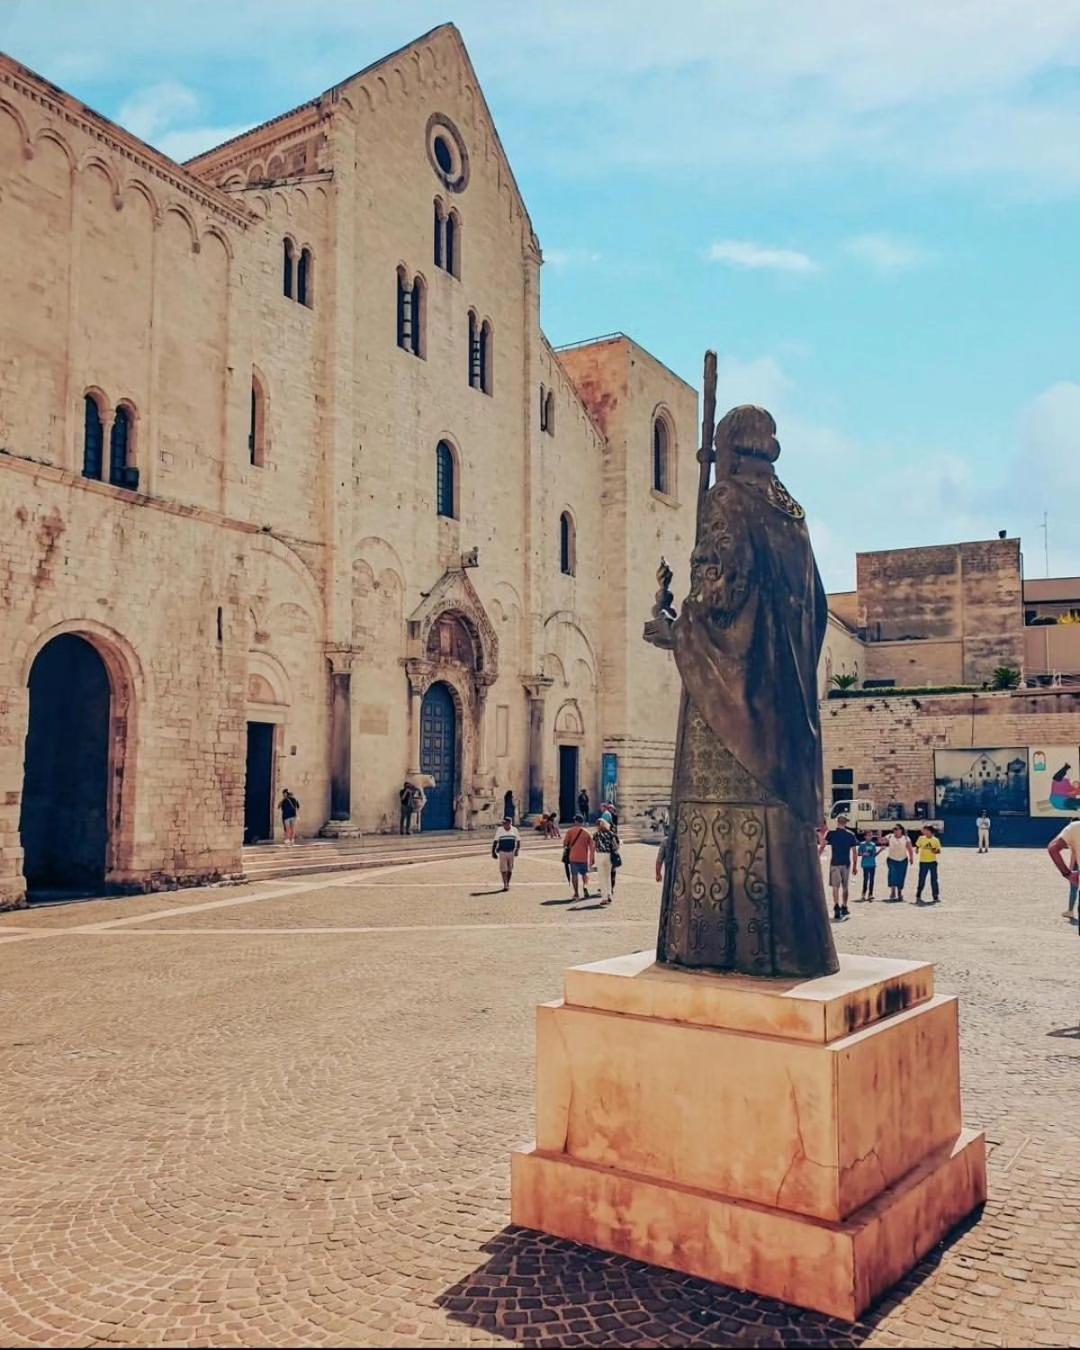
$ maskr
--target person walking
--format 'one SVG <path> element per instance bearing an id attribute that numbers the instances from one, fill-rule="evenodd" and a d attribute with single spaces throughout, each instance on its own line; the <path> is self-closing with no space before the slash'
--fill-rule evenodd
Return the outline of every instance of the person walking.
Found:
<path id="1" fill-rule="evenodd" d="M 932 898 L 931 903 L 939 903 L 940 899 L 938 869 L 938 860 L 943 847 L 937 837 L 932 826 L 924 825 L 916 845 L 919 862 L 917 891 L 915 904 L 922 906 L 927 903 L 922 898 L 926 882 L 929 880 Z"/>
<path id="2" fill-rule="evenodd" d="M 413 801 L 414 789 L 412 783 L 406 780 L 399 792 L 400 813 L 399 834 L 404 835 L 410 835 L 413 810 Z"/>
<path id="3" fill-rule="evenodd" d="M 512 817 L 506 815 L 496 832 L 492 845 L 492 858 L 498 860 L 503 892 L 509 891 L 515 860 L 520 851 L 520 836 L 518 830 L 514 827 Z"/>
<path id="4" fill-rule="evenodd" d="M 607 817 L 607 813 L 603 813 L 598 819 L 593 840 L 600 893 L 601 904 L 606 905 L 611 903 L 613 896 L 614 874 L 621 862 L 618 837 Z"/>
<path id="5" fill-rule="evenodd" d="M 1075 910 L 1080 921 L 1080 833 L 1080 832 L 1080 817 L 1065 826 L 1046 848 L 1059 873 L 1069 882 L 1068 904 L 1062 915 L 1072 921 Z M 1066 854 L 1070 855 L 1067 863 L 1065 859 Z"/>
<path id="6" fill-rule="evenodd" d="M 300 804 L 297 798 L 286 788 L 279 803 L 279 808 L 282 819 L 283 831 L 286 843 L 292 845 L 296 843 L 295 826 Z"/>
<path id="7" fill-rule="evenodd" d="M 976 820 L 978 844 L 977 852 L 981 854 L 990 852 L 990 836 L 991 822 L 989 817 L 984 809 Z"/>
<path id="8" fill-rule="evenodd" d="M 588 882 L 589 869 L 595 859 L 595 849 L 592 835 L 584 826 L 582 814 L 578 813 L 574 816 L 574 821 L 563 837 L 563 857 L 568 868 L 574 899 L 583 898 L 579 893 L 579 882 L 582 887 L 585 899 L 589 899 Z"/>
<path id="9" fill-rule="evenodd" d="M 886 842 L 887 879 L 889 888 L 888 900 L 894 902 L 903 902 L 903 891 L 909 866 L 914 861 L 915 853 L 910 837 L 902 825 L 896 824 Z"/>
<path id="10" fill-rule="evenodd" d="M 857 849 L 857 855 L 862 868 L 863 879 L 861 900 L 872 902 L 874 898 L 874 887 L 876 875 L 876 866 L 878 854 L 885 848 L 876 831 L 865 831 Z"/>
<path id="11" fill-rule="evenodd" d="M 847 815 L 837 817 L 837 826 L 826 833 L 819 849 L 819 856 L 823 855 L 827 846 L 831 849 L 829 880 L 833 898 L 834 922 L 844 921 L 850 917 L 848 905 L 850 876 L 853 870 L 857 874 L 858 860 L 855 854 L 859 840 L 849 828 Z"/>
<path id="12" fill-rule="evenodd" d="M 580 814 L 584 822 L 588 821 L 590 813 L 590 801 L 588 791 L 583 787 L 579 792 L 577 796 L 577 810 Z"/>
<path id="13" fill-rule="evenodd" d="M 517 810 L 512 789 L 508 789 L 504 795 L 504 818 L 508 818 L 513 823 L 516 817 Z"/>

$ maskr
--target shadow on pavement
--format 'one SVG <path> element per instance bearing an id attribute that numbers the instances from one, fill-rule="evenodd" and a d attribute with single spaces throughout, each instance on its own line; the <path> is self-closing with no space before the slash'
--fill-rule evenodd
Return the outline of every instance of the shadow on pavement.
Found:
<path id="1" fill-rule="evenodd" d="M 525 1229 L 508 1225 L 483 1246 L 488 1261 L 435 1298 L 451 1320 L 512 1341 L 536 1345 L 635 1345 L 639 1344 L 729 1346 L 859 1346 L 902 1299 L 931 1275 L 950 1246 L 978 1221 L 974 1215 L 950 1234 L 855 1324 Z"/>
<path id="2" fill-rule="evenodd" d="M 1080 1039 L 1080 1026 L 1052 1030 L 1046 1033 L 1047 1037 L 1054 1038 Z"/>

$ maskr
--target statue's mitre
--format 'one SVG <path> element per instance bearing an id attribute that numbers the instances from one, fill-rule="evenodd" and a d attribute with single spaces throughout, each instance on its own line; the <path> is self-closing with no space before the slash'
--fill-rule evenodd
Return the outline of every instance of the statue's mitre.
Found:
<path id="1" fill-rule="evenodd" d="M 715 445 L 718 456 L 733 455 L 747 456 L 773 462 L 780 456 L 780 446 L 776 436 L 776 424 L 771 414 L 764 408 L 753 405 L 741 405 L 730 410 L 718 424 L 715 436 Z"/>

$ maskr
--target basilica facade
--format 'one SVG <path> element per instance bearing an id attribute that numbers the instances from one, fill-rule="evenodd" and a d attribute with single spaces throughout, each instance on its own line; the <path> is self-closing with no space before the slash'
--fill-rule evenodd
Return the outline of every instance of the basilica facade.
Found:
<path id="1" fill-rule="evenodd" d="M 236 874 L 243 844 L 280 833 L 273 806 L 286 787 L 300 800 L 300 835 L 396 829 L 399 787 L 407 776 L 427 782 L 426 829 L 490 826 L 509 787 L 523 810 L 569 810 L 581 785 L 598 797 L 603 767 L 628 813 L 668 797 L 679 684 L 671 656 L 643 643 L 661 553 L 685 567 L 694 529 L 696 392 L 623 334 L 553 350 L 538 324 L 542 252 L 459 33 L 445 25 L 297 108 L 181 166 L 13 61 L 0 57 L 0 582 L 0 905 L 52 888 L 147 887 Z"/>

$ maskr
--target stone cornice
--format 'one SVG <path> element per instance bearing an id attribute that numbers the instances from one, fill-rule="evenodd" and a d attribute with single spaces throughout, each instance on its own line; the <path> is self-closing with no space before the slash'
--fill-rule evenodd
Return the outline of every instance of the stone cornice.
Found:
<path id="1" fill-rule="evenodd" d="M 157 178 L 168 182 L 175 190 L 196 201 L 205 209 L 244 229 L 257 220 L 256 216 L 229 197 L 101 115 L 88 108 L 73 97 L 0 52 L 0 87 L 8 87 L 52 116 L 75 128 Z"/>

